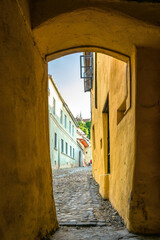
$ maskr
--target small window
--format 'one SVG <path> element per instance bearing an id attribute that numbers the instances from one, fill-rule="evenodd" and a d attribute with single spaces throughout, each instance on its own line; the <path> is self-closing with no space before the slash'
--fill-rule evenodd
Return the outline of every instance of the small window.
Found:
<path id="1" fill-rule="evenodd" d="M 57 148 L 57 134 L 55 132 L 54 137 L 54 148 Z"/>
<path id="2" fill-rule="evenodd" d="M 97 148 L 96 147 L 95 140 L 95 128 L 93 124 L 92 129 L 92 137 L 93 149 Z"/>
<path id="3" fill-rule="evenodd" d="M 100 140 L 100 147 L 102 150 L 102 137 Z"/>
<path id="4" fill-rule="evenodd" d="M 64 111 L 60 110 L 60 123 L 63 124 L 63 112 Z"/>
<path id="5" fill-rule="evenodd" d="M 70 155 L 72 158 L 72 146 L 70 146 Z"/>
<path id="6" fill-rule="evenodd" d="M 72 125 L 72 136 L 74 136 L 74 125 Z"/>
<path id="7" fill-rule="evenodd" d="M 69 133 L 71 133 L 71 121 L 69 121 Z"/>
<path id="8" fill-rule="evenodd" d="M 125 82 L 126 94 L 125 98 L 123 100 L 120 104 L 117 110 L 117 126 L 120 123 L 125 116 L 129 109 L 130 109 L 131 105 L 131 92 L 130 87 L 131 89 L 130 71 L 130 67 L 129 63 L 124 63 L 125 70 L 126 74 L 124 75 L 124 79 L 123 81 Z"/>
<path id="9" fill-rule="evenodd" d="M 64 150 L 64 141 L 65 140 L 61 139 L 61 151 L 63 154 Z"/>
<path id="10" fill-rule="evenodd" d="M 68 143 L 66 141 L 66 150 L 65 148 L 66 152 L 64 153 L 68 154 Z"/>
<path id="11" fill-rule="evenodd" d="M 53 113 L 55 116 L 56 108 L 56 102 L 54 96 L 53 98 Z"/>
<path id="12" fill-rule="evenodd" d="M 65 114 L 65 128 L 67 128 L 67 116 Z"/>
<path id="13" fill-rule="evenodd" d="M 75 149 L 73 147 L 73 159 L 75 156 Z"/>

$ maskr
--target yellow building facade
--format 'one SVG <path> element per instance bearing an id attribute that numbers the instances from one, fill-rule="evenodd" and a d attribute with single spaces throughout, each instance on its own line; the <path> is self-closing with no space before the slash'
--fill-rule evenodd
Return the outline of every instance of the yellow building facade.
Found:
<path id="1" fill-rule="evenodd" d="M 93 88 L 91 92 L 92 104 L 92 128 L 91 132 L 92 152 L 93 165 L 92 170 L 94 178 L 99 184 L 101 196 L 105 199 L 109 199 L 122 217 L 128 229 L 132 231 L 148 233 L 157 232 L 160 230 L 159 226 L 160 218 L 157 212 L 159 209 L 159 188 L 158 166 L 158 155 L 156 156 L 155 148 L 153 138 L 157 137 L 158 133 L 155 135 L 153 128 L 153 122 L 149 119 L 157 117 L 157 122 L 159 117 L 158 106 L 154 107 L 158 109 L 151 110 L 148 104 L 152 102 L 152 97 L 158 98 L 159 92 L 155 89 L 154 95 L 157 92 L 157 96 L 153 95 L 153 90 L 148 82 L 143 79 L 143 76 L 147 77 L 153 65 L 152 61 L 147 57 L 145 49 L 139 49 L 140 55 L 132 55 L 132 61 L 128 60 L 124 61 L 99 53 L 95 54 L 94 63 L 94 73 Z M 142 85 L 137 86 L 136 81 L 136 72 L 140 69 L 135 69 L 135 62 L 139 61 L 139 58 L 146 55 L 146 67 L 142 70 L 140 68 Z M 158 86 L 157 74 L 153 79 L 154 87 Z M 146 91 L 144 98 L 142 96 L 142 86 L 145 87 Z M 154 58 L 155 56 L 155 51 L 151 50 Z M 155 116 L 148 115 L 148 111 Z M 142 106 L 143 100 L 146 105 Z M 144 137 L 142 142 L 141 135 Z M 139 111 L 137 114 L 137 107 Z"/>

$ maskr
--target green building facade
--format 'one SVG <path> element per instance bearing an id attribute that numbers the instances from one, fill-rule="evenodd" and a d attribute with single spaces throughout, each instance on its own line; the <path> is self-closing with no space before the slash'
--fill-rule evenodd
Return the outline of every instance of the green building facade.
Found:
<path id="1" fill-rule="evenodd" d="M 83 156 L 83 150 L 77 140 L 77 130 L 78 124 L 70 110 L 67 104 L 66 104 L 59 91 L 53 80 L 52 76 L 49 75 L 48 89 L 49 97 L 49 113 L 50 147 L 50 153 L 52 169 L 65 168 L 82 166 Z"/>

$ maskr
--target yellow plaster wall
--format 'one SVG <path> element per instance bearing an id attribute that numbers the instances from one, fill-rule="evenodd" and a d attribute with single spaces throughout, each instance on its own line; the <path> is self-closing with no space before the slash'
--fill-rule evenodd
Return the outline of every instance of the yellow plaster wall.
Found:
<path id="1" fill-rule="evenodd" d="M 16 1 L 0 1 L 0 37 L 1 41 L 0 46 L 0 73 L 1 78 L 0 85 L 0 107 L 1 111 L 0 118 L 0 134 L 1 138 L 0 147 L 0 187 L 1 191 L 0 196 L 0 238 L 4 240 L 18 240 L 39 239 L 57 228 L 57 223 L 52 188 L 52 181 L 49 148 L 48 115 L 47 65 L 43 60 L 36 47 L 29 29 L 29 24 L 25 21 L 23 13 Z M 24 12 L 28 11 L 26 5 L 25 6 Z"/>
<path id="2" fill-rule="evenodd" d="M 158 49 L 142 48 L 137 48 L 136 61 L 137 62 L 136 69 L 137 83 L 136 90 L 137 94 L 136 101 L 136 157 L 133 187 L 130 207 L 131 211 L 130 213 L 131 229 L 136 232 L 153 233 L 160 233 L 160 66 L 159 68 L 160 60 L 160 52 Z"/>
<path id="3" fill-rule="evenodd" d="M 106 55 L 98 53 L 97 56 L 97 90 L 98 94 L 97 98 L 98 104 L 98 109 L 94 109 L 95 103 L 95 96 L 94 98 L 95 85 L 93 86 L 92 95 L 92 127 L 94 124 L 95 132 L 96 146 L 95 150 L 92 150 L 93 166 L 93 175 L 95 179 L 100 185 L 100 192 L 103 198 L 109 198 L 112 204 L 123 218 L 128 228 L 130 228 L 129 223 L 129 204 L 132 186 L 132 179 L 135 156 L 135 100 L 134 102 L 135 94 L 135 88 L 134 73 L 132 70 L 132 105 L 130 109 L 119 124 L 117 126 L 117 110 L 124 99 L 126 94 L 126 63 Z M 107 125 L 107 114 L 102 113 L 107 97 L 109 91 L 109 101 L 110 143 L 110 175 L 107 175 Z M 92 142 L 93 140 L 93 131 L 92 133 Z M 101 140 L 102 142 L 102 149 L 101 146 Z"/>
<path id="4" fill-rule="evenodd" d="M 62 0 L 58 1 L 48 0 L 33 0 L 35 1 L 31 1 L 32 9 L 33 9 L 32 18 L 32 23 L 34 28 L 40 25 L 44 22 L 56 17 L 57 15 L 61 15 L 65 13 L 77 11 L 75 10 L 80 9 L 88 9 L 86 8 L 98 9 L 101 11 L 105 10 L 105 12 L 109 15 L 111 15 L 115 12 L 121 12 L 121 15 L 125 15 L 132 19 L 135 18 L 148 23 L 151 25 L 155 25 L 159 26 L 159 22 L 156 20 L 159 19 L 160 6 L 158 2 L 154 0 L 154 4 L 150 1 L 141 1 L 140 5 L 138 1 L 132 1 L 110 0 L 92 0 L 88 1 L 84 0 L 79 0 L 75 1 L 69 0 Z M 111 10 L 112 10 L 112 14 L 111 14 Z M 23 1 L 25 0 L 20 0 Z"/>
<path id="5" fill-rule="evenodd" d="M 131 55 L 133 45 L 154 46 L 159 47 L 160 32 L 158 27 L 148 25 L 145 23 L 140 22 L 136 19 L 128 17 L 120 13 L 112 11 L 110 14 L 109 10 L 94 8 L 84 7 L 86 8 L 79 8 L 77 2 L 75 3 L 76 9 L 75 11 L 65 12 L 66 8 L 66 2 L 59 1 L 63 7 L 64 13 L 58 15 L 51 18 L 47 21 L 45 21 L 35 28 L 33 28 L 33 32 L 34 38 L 41 52 L 47 56 L 48 56 L 49 60 L 53 60 L 56 54 L 63 56 L 65 50 L 70 52 L 75 52 L 77 48 L 83 47 L 90 46 L 94 49 L 98 47 L 115 51 L 120 52 L 129 56 Z M 44 7 L 46 9 L 45 1 L 43 1 Z M 81 49 L 82 52 L 85 49 Z M 54 4 L 54 1 L 51 2 Z M 52 12 L 54 12 L 54 8 Z"/>
<path id="6" fill-rule="evenodd" d="M 103 52 L 110 50 L 131 56 L 132 94 L 132 107 L 120 123 L 116 126 L 116 112 L 124 93 L 124 87 L 121 81 L 123 77 L 122 63 L 114 59 L 102 57 L 104 65 L 98 73 L 101 79 L 98 83 L 99 88 L 98 93 L 99 109 L 93 112 L 96 151 L 94 152 L 93 173 L 95 178 L 106 191 L 101 191 L 105 198 L 109 196 L 113 205 L 124 219 L 128 228 L 136 231 L 136 220 L 139 215 L 134 211 L 139 205 L 131 205 L 133 197 L 137 203 L 143 198 L 142 185 L 137 193 L 137 187 L 141 181 L 140 174 L 146 180 L 145 185 L 147 192 L 151 191 L 153 186 L 156 193 L 151 199 L 151 208 L 147 207 L 148 214 L 154 208 L 152 216 L 149 222 L 153 233 L 159 220 L 154 218 L 158 199 L 158 154 L 159 142 L 158 113 L 153 121 L 153 127 L 150 120 L 148 132 L 151 131 L 152 150 L 153 158 L 154 163 L 153 176 L 148 172 L 151 167 L 147 158 L 148 171 L 142 169 L 145 164 L 144 155 L 139 152 L 147 147 L 146 142 L 139 146 L 136 157 L 139 153 L 139 166 L 136 161 L 134 180 L 134 189 L 132 185 L 132 178 L 135 156 L 135 58 L 132 54 L 132 47 L 136 45 L 155 48 L 159 49 L 160 30 L 157 25 L 159 14 L 159 6 L 135 3 L 134 8 L 126 2 L 122 6 L 122 1 L 114 1 L 113 6 L 111 1 L 96 1 L 73 3 L 73 1 L 60 1 L 55 5 L 55 1 L 47 0 L 48 1 L 37 0 L 33 1 L 21 0 L 12 1 L 2 0 L 0 4 L 0 36 L 1 40 L 0 49 L 1 70 L 0 103 L 1 110 L 0 121 L 1 126 L 0 163 L 1 170 L 0 177 L 0 186 L 1 190 L 0 201 L 0 231 L 2 239 L 21 239 L 25 240 L 39 238 L 57 227 L 55 210 L 52 192 L 51 171 L 49 156 L 48 116 L 47 95 L 47 67 L 43 59 L 44 55 L 49 60 L 77 51 L 99 51 Z M 102 116 L 102 107 L 106 99 L 107 89 L 109 89 L 111 110 L 110 118 L 111 142 L 111 176 L 106 175 L 106 164 L 104 160 L 108 152 L 102 150 L 105 144 L 106 133 L 102 132 L 106 123 L 106 116 Z M 144 137 L 143 117 L 147 115 L 147 109 L 140 119 L 137 118 L 138 130 L 142 128 Z M 158 72 L 158 62 L 155 69 L 151 63 L 152 67 L 146 76 L 151 76 L 154 71 Z M 159 85 L 153 80 L 154 91 L 157 91 Z M 141 74 L 142 64 L 138 72 L 143 80 L 145 73 Z M 133 215 L 129 213 L 129 206 L 133 206 Z M 149 206 L 148 192 L 145 198 Z M 107 84 L 108 77 L 114 81 Z M 159 60 L 154 52 L 155 57 L 155 61 Z M 74 8 L 70 8 L 70 4 L 74 4 Z M 133 222 L 128 220 L 133 216 Z M 141 112 L 140 107 L 136 114 Z M 147 87 L 149 94 L 149 81 Z M 32 17 L 30 22 L 30 10 Z M 155 148 L 153 142 L 157 143 Z M 141 213 L 140 218 L 144 219 Z M 154 219 L 157 223 L 154 226 Z M 141 170 L 137 169 L 141 166 Z M 33 29 L 30 28 L 30 23 Z"/>
<path id="7" fill-rule="evenodd" d="M 98 109 L 95 109 L 95 85 L 93 85 L 92 96 L 92 129 L 94 125 L 96 144 L 96 149 L 92 149 L 93 167 L 93 176 L 100 186 L 100 192 L 103 198 L 109 198 L 112 204 L 118 211 L 122 217 L 128 229 L 134 232 L 149 234 L 160 232 L 160 178 L 159 169 L 160 165 L 159 161 L 160 125 L 160 109 L 159 105 L 160 91 L 160 85 L 159 80 L 160 72 L 159 67 L 160 57 L 160 53 L 158 49 L 142 48 L 136 48 L 133 52 L 131 59 L 131 108 L 117 126 L 117 110 L 124 98 L 126 89 L 125 78 L 125 63 L 103 54 L 97 54 L 97 73 Z M 110 150 L 110 167 L 111 173 L 107 176 L 107 154 L 108 150 L 107 141 L 107 114 L 102 113 L 108 92 L 109 92 Z M 93 147 L 93 130 L 91 137 Z"/>

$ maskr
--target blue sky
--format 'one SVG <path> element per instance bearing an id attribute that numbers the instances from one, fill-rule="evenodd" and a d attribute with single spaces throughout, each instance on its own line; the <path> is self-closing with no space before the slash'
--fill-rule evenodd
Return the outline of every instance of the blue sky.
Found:
<path id="1" fill-rule="evenodd" d="M 84 86 L 83 79 L 80 78 L 80 55 L 82 55 L 82 53 L 74 53 L 76 54 L 71 54 L 60 58 L 55 60 L 48 63 L 48 73 L 52 75 L 55 82 L 62 96 L 72 112 L 75 117 L 81 113 L 83 118 L 90 118 L 90 93 L 88 92 L 84 93 Z"/>

